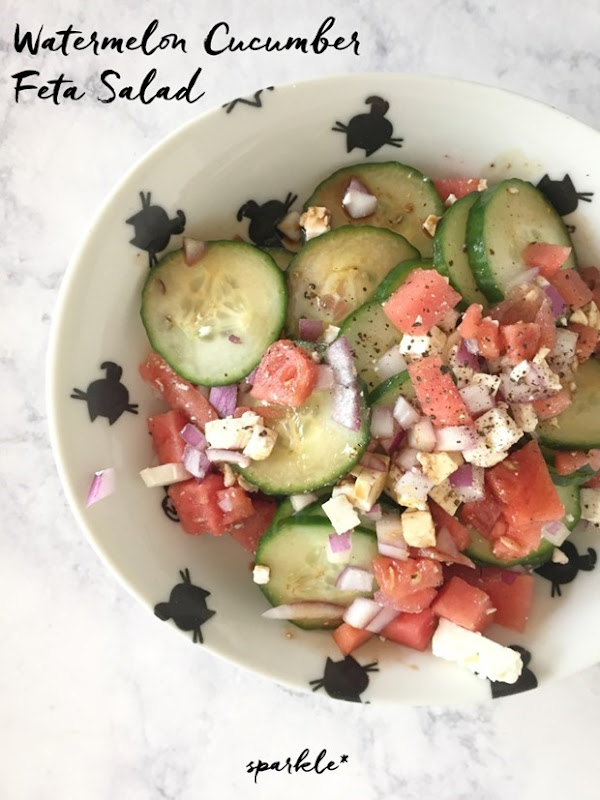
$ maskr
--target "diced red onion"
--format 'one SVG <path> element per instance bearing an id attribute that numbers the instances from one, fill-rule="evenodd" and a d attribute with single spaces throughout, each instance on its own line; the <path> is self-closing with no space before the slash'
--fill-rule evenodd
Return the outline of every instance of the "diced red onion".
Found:
<path id="1" fill-rule="evenodd" d="M 549 299 L 554 317 L 556 319 L 563 315 L 566 307 L 566 304 L 562 296 L 556 288 L 551 283 L 544 287 L 544 291 Z"/>
<path id="2" fill-rule="evenodd" d="M 215 462 L 235 464 L 243 468 L 245 468 L 249 466 L 251 462 L 250 458 L 237 451 L 214 448 L 209 448 L 205 451 L 207 459 L 211 462 Z"/>
<path id="3" fill-rule="evenodd" d="M 335 620 L 342 619 L 345 610 L 344 606 L 336 604 L 317 601 L 301 601 L 296 603 L 286 604 L 274 607 L 262 613 L 262 617 L 269 619 L 281 619 L 285 620 L 304 619 L 312 619 Z"/>
<path id="4" fill-rule="evenodd" d="M 408 430 L 419 421 L 420 417 L 419 413 L 403 395 L 399 395 L 394 405 L 393 411 L 393 415 L 397 422 L 404 430 Z"/>
<path id="5" fill-rule="evenodd" d="M 199 449 L 205 449 L 207 445 L 207 442 L 203 432 L 196 426 L 188 422 L 181 431 L 180 434 L 185 442 L 192 447 Z"/>
<path id="6" fill-rule="evenodd" d="M 235 344 L 240 344 L 242 343 L 242 339 L 238 336 L 234 334 L 229 334 L 228 339 L 229 341 Z"/>
<path id="7" fill-rule="evenodd" d="M 557 547 L 560 547 L 572 532 L 560 521 L 559 521 L 545 523 L 542 527 L 541 531 L 543 537 L 549 541 Z"/>
<path id="8" fill-rule="evenodd" d="M 206 242 L 196 240 L 188 237 L 183 237 L 183 243 L 184 261 L 188 267 L 193 266 L 201 260 L 206 251 Z"/>
<path id="9" fill-rule="evenodd" d="M 374 577 L 372 573 L 363 569 L 351 566 L 347 566 L 339 574 L 336 581 L 336 588 L 342 591 L 361 592 L 372 593 Z"/>
<path id="10" fill-rule="evenodd" d="M 210 388 L 209 401 L 222 418 L 233 415 L 237 404 L 237 394 L 238 388 L 237 383 L 225 386 L 218 386 Z"/>
<path id="11" fill-rule="evenodd" d="M 88 507 L 112 494 L 115 488 L 115 472 L 114 468 L 107 468 L 95 472 L 89 487 L 85 503 L 86 507 Z"/>
<path id="12" fill-rule="evenodd" d="M 314 342 L 322 335 L 324 328 L 323 321 L 319 320 L 305 318 L 301 317 L 299 321 L 299 328 L 300 338 L 306 341 Z"/>
<path id="13" fill-rule="evenodd" d="M 399 513 L 387 513 L 377 522 L 375 527 L 378 541 L 382 543 L 393 545 L 402 548 L 408 548 L 403 536 L 401 519 Z"/>
<path id="14" fill-rule="evenodd" d="M 484 481 L 484 468 L 470 464 L 464 464 L 450 476 L 449 481 L 459 499 L 463 502 L 473 502 L 483 499 L 485 494 Z"/>
<path id="15" fill-rule="evenodd" d="M 232 511 L 234 506 L 233 499 L 228 492 L 227 494 L 217 500 L 217 504 L 221 510 L 225 513 Z"/>
<path id="16" fill-rule="evenodd" d="M 548 378 L 540 368 L 532 362 L 528 362 L 526 374 L 518 384 L 510 378 L 510 374 L 505 372 L 500 375 L 501 381 L 501 388 L 504 398 L 510 403 L 530 403 L 535 400 L 548 398 L 556 394 L 557 389 L 548 385 Z"/>
<path id="17" fill-rule="evenodd" d="M 479 367 L 479 361 L 476 354 L 472 352 L 472 351 L 467 344 L 467 341 L 471 342 L 474 340 L 468 340 L 462 339 L 457 349 L 455 358 L 458 364 L 462 366 L 466 366 L 478 371 Z"/>
<path id="18" fill-rule="evenodd" d="M 210 469 L 211 464 L 204 451 L 196 448 L 188 444 L 184 449 L 183 458 L 183 464 L 187 471 L 196 478 L 203 479 Z"/>
<path id="19" fill-rule="evenodd" d="M 409 557 L 409 551 L 407 547 L 405 548 L 382 542 L 378 542 L 378 550 L 379 554 L 390 558 L 395 558 L 401 560 L 407 560 Z"/>
<path id="20" fill-rule="evenodd" d="M 495 403 L 494 399 L 487 388 L 480 384 L 470 384 L 458 390 L 469 412 L 474 418 L 494 407 Z"/>
<path id="21" fill-rule="evenodd" d="M 345 610 L 343 617 L 344 621 L 353 627 L 360 629 L 364 629 L 369 623 L 373 621 L 380 610 L 380 605 L 373 600 L 368 598 L 359 597 L 354 599 L 352 603 Z"/>
<path id="22" fill-rule="evenodd" d="M 360 516 L 365 518 L 370 521 L 374 521 L 376 522 L 382 519 L 382 508 L 380 504 L 376 503 L 367 511 L 363 511 Z"/>
<path id="23" fill-rule="evenodd" d="M 466 338 L 462 340 L 462 342 L 469 353 L 476 356 L 479 355 L 479 347 L 478 342 L 476 338 Z"/>
<path id="24" fill-rule="evenodd" d="M 398 345 L 394 345 L 389 349 L 376 361 L 375 368 L 379 379 L 383 381 L 404 371 L 407 369 L 407 363 L 400 351 Z"/>
<path id="25" fill-rule="evenodd" d="M 315 390 L 319 391 L 322 390 L 328 390 L 333 388 L 335 384 L 333 369 L 329 365 L 321 364 L 317 368 L 317 380 L 315 386 Z"/>
<path id="26" fill-rule="evenodd" d="M 389 455 L 396 452 L 402 443 L 406 435 L 406 433 L 403 429 L 399 427 L 394 436 L 379 440 L 382 446 Z"/>
<path id="27" fill-rule="evenodd" d="M 373 633 L 378 634 L 391 622 L 399 616 L 400 612 L 390 606 L 391 607 L 382 607 L 381 609 L 374 619 L 367 625 L 365 629 Z"/>
<path id="28" fill-rule="evenodd" d="M 394 419 L 391 408 L 383 406 L 373 406 L 371 412 L 371 419 L 370 428 L 371 436 L 378 438 L 391 438 L 394 434 Z"/>
<path id="29" fill-rule="evenodd" d="M 353 219 L 360 219 L 369 216 L 374 213 L 377 207 L 377 198 L 369 193 L 368 189 L 356 178 L 352 178 L 349 183 L 342 200 L 342 205 L 348 214 Z"/>
<path id="30" fill-rule="evenodd" d="M 454 553 L 444 552 L 436 547 L 430 547 L 426 548 L 415 548 L 412 552 L 412 556 L 416 558 L 426 558 L 448 564 L 459 564 L 474 569 L 475 565 L 472 560 L 462 553 L 458 551 Z"/>
<path id="31" fill-rule="evenodd" d="M 394 463 L 403 470 L 407 471 L 419 465 L 417 457 L 418 450 L 411 447 L 405 447 L 399 450 L 394 459 Z"/>
<path id="32" fill-rule="evenodd" d="M 579 334 L 561 327 L 556 327 L 556 344 L 552 356 L 547 359 L 555 370 L 560 374 L 571 375 L 576 358 L 576 348 Z"/>
<path id="33" fill-rule="evenodd" d="M 385 472 L 388 468 L 388 461 L 385 457 L 375 453 L 365 452 L 361 458 L 360 465 L 368 469 L 380 472 Z"/>
<path id="34" fill-rule="evenodd" d="M 513 289 L 523 284 L 532 283 L 539 273 L 539 269 L 537 268 L 531 268 L 522 272 L 517 275 L 510 281 L 507 284 L 504 288 L 505 295 L 509 293 Z"/>
<path id="35" fill-rule="evenodd" d="M 339 553 L 349 551 L 352 546 L 352 542 L 351 537 L 352 531 L 347 531 L 340 534 L 333 534 L 329 536 L 329 542 L 332 553 Z"/>
<path id="36" fill-rule="evenodd" d="M 402 476 L 395 484 L 395 492 L 409 493 L 413 497 L 425 501 L 430 490 L 433 488 L 434 484 L 430 479 L 417 469 L 413 468 Z"/>
<path id="37" fill-rule="evenodd" d="M 317 501 L 318 498 L 316 494 L 312 493 L 308 493 L 304 494 L 290 495 L 290 501 L 294 512 L 297 512 Z"/>
<path id="38" fill-rule="evenodd" d="M 334 397 L 332 413 L 332 419 L 347 428 L 356 431 L 360 429 L 361 424 L 360 401 L 358 386 L 355 383 L 347 386 L 343 385 L 336 385 L 334 389 Z"/>
<path id="39" fill-rule="evenodd" d="M 337 383 L 347 386 L 356 381 L 356 369 L 354 361 L 353 353 L 347 338 L 342 336 L 333 341 L 329 346 L 327 350 L 326 357 L 334 372 L 335 379 Z"/>
<path id="40" fill-rule="evenodd" d="M 428 417 L 422 417 L 412 426 L 408 432 L 408 442 L 409 446 L 423 452 L 431 452 L 436 448 L 437 442 L 436 432 L 432 422 Z"/>
<path id="41" fill-rule="evenodd" d="M 473 428 L 466 426 L 449 426 L 447 427 L 435 429 L 436 445 L 436 450 L 441 451 L 455 452 L 474 447 L 478 444 L 479 440 L 478 434 Z"/>

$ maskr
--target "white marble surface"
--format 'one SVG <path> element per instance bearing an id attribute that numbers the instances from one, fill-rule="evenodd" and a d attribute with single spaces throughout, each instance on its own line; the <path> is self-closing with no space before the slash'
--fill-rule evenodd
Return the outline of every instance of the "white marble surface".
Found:
<path id="1" fill-rule="evenodd" d="M 163 136 L 198 113 L 263 86 L 329 74 L 376 70 L 421 72 L 467 78 L 512 89 L 550 103 L 600 128 L 600 14 L 597 1 L 473 0 L 434 2 L 347 0 L 276 4 L 268 0 L 170 1 L 110 0 L 85 4 L 70 0 L 4 0 L 0 49 L 2 97 L 0 206 L 3 232 L 0 331 L 0 417 L 3 423 L 0 470 L 3 516 L 0 540 L 0 797 L 8 800 L 62 798 L 98 800 L 190 800 L 206 796 L 280 798 L 322 797 L 402 800 L 597 797 L 597 738 L 600 733 L 600 667 L 596 667 L 552 687 L 490 704 L 460 710 L 363 707 L 288 691 L 213 657 L 155 620 L 108 574 L 76 525 L 62 495 L 49 446 L 44 407 L 45 350 L 59 285 L 71 254 L 101 201 L 126 169 Z M 95 29 L 104 35 L 139 35 L 152 18 L 188 40 L 188 53 L 94 55 L 87 50 L 66 57 L 49 51 L 34 57 L 13 52 L 14 25 L 36 29 L 43 23 L 49 33 L 71 23 L 88 33 Z M 209 57 L 201 47 L 212 24 L 225 19 L 237 37 L 311 34 L 325 16 L 325 4 L 343 35 L 359 31 L 360 56 L 347 51 L 322 55 L 246 53 Z M 128 82 L 138 81 L 152 65 L 168 82 L 181 83 L 200 65 L 205 97 L 194 105 L 172 102 L 100 104 L 94 98 L 99 71 L 116 68 Z M 54 104 L 27 96 L 14 104 L 12 73 L 36 68 L 49 80 L 62 71 L 88 90 L 85 99 Z M 314 756 L 324 747 L 333 758 L 348 754 L 348 762 L 329 774 L 265 774 L 255 787 L 244 769 L 248 761 L 294 758 L 307 746 Z"/>

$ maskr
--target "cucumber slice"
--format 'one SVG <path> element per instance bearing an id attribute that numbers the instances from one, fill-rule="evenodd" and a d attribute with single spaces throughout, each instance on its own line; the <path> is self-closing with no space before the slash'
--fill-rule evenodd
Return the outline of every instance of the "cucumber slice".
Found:
<path id="1" fill-rule="evenodd" d="M 385 302 L 407 279 L 413 270 L 418 268 L 427 270 L 434 268 L 433 259 L 423 258 L 417 259 L 410 259 L 399 264 L 390 271 L 383 279 L 377 288 L 372 299 L 381 303 Z"/>
<path id="2" fill-rule="evenodd" d="M 279 434 L 273 450 L 266 460 L 252 462 L 250 466 L 239 470 L 245 478 L 268 494 L 292 494 L 308 492 L 332 483 L 345 474 L 359 461 L 370 439 L 370 417 L 364 394 L 361 389 L 361 428 L 357 431 L 350 430 L 332 419 L 334 396 L 333 391 L 313 391 L 303 406 L 296 408 L 285 408 L 285 416 L 280 419 L 270 421 L 269 425 Z M 256 412 L 260 414 L 260 404 L 255 403 Z"/>
<path id="3" fill-rule="evenodd" d="M 325 323 L 337 325 L 361 304 L 371 299 L 376 287 L 392 268 L 402 261 L 419 256 L 418 251 L 402 237 L 386 229 L 368 226 L 358 227 L 346 226 L 321 235 L 308 242 L 293 259 L 287 271 L 289 294 L 287 329 L 290 334 L 297 337 L 299 332 L 298 324 L 300 317 L 319 319 Z"/>
<path id="4" fill-rule="evenodd" d="M 578 486 L 574 485 L 568 486 L 555 483 L 558 495 L 565 508 L 565 515 L 562 521 L 567 528 L 572 531 L 580 520 L 581 514 L 581 507 L 580 490 Z"/>
<path id="5" fill-rule="evenodd" d="M 467 218 L 472 207 L 479 197 L 479 192 L 473 192 L 456 201 L 446 212 L 438 224 L 433 242 L 433 263 L 438 272 L 448 277 L 452 287 L 461 294 L 464 299 L 463 308 L 472 303 L 479 303 L 486 311 L 488 304 L 486 298 L 479 289 L 470 267 L 466 243 Z"/>
<path id="6" fill-rule="evenodd" d="M 415 392 L 407 370 L 389 378 L 374 389 L 367 398 L 370 406 L 376 405 L 388 407 L 392 407 L 395 405 L 397 398 L 401 395 L 408 399 L 415 399 Z"/>
<path id="7" fill-rule="evenodd" d="M 556 426 L 549 421 L 542 422 L 538 427 L 537 432 L 541 444 L 559 450 L 588 450 L 600 447 L 600 362 L 594 357 L 580 365 L 575 375 L 576 388 L 571 405 L 556 418 Z"/>
<path id="8" fill-rule="evenodd" d="M 395 344 L 399 344 L 402 334 L 391 322 L 385 314 L 380 302 L 372 301 L 364 304 L 346 318 L 340 330 L 340 336 L 346 337 L 353 352 L 358 376 L 364 381 L 369 392 L 382 381 L 376 370 L 376 363 L 381 356 Z"/>
<path id="9" fill-rule="evenodd" d="M 519 274 L 528 268 L 521 258 L 525 247 L 533 241 L 572 246 L 571 239 L 561 218 L 545 196 L 530 183 L 514 178 L 502 182 L 480 194 L 470 211 L 467 224 L 467 243 L 469 263 L 478 286 L 490 302 L 499 302 L 504 298 L 507 287 Z M 575 255 L 573 250 L 564 265 L 564 269 L 577 267 Z"/>
<path id="10" fill-rule="evenodd" d="M 267 532 L 260 540 L 255 559 L 257 564 L 268 566 L 270 570 L 270 581 L 260 587 L 268 601 L 274 606 L 303 601 L 323 601 L 348 606 L 356 596 L 372 596 L 372 594 L 336 590 L 335 582 L 343 567 L 327 560 L 327 544 L 329 536 L 335 532 L 329 523 L 316 520 L 299 521 L 289 518 Z M 369 530 L 357 526 L 352 533 L 352 548 L 349 564 L 370 571 L 372 560 L 378 553 L 376 536 Z M 329 620 L 294 620 L 295 625 L 306 629 L 335 627 L 340 623 Z"/>
<path id="11" fill-rule="evenodd" d="M 277 339 L 283 326 L 287 297 L 285 280 L 281 271 L 269 256 L 254 246 L 245 243 L 226 241 L 215 241 L 206 243 L 206 252 L 197 264 L 187 267 L 182 250 L 169 254 L 151 271 L 143 289 L 141 315 L 151 345 L 177 373 L 193 383 L 211 386 L 231 384 L 240 380 L 253 370 L 270 344 Z"/>
<path id="12" fill-rule="evenodd" d="M 536 550 L 524 558 L 507 561 L 497 558 L 493 555 L 489 541 L 473 528 L 469 528 L 471 536 L 471 543 L 464 553 L 475 562 L 480 564 L 504 567 L 509 567 L 519 565 L 535 568 L 548 561 L 552 556 L 554 545 L 543 537 L 540 544 Z M 565 508 L 565 514 L 562 521 L 569 530 L 573 530 L 581 516 L 580 492 L 577 486 L 556 485 L 557 492 Z"/>
<path id="13" fill-rule="evenodd" d="M 344 225 L 368 225 L 386 228 L 402 235 L 424 255 L 432 255 L 432 239 L 422 228 L 423 223 L 430 214 L 441 216 L 445 209 L 431 181 L 415 168 L 397 162 L 359 164 L 343 168 L 335 172 L 320 184 L 305 204 L 305 208 L 312 206 L 326 206 L 332 214 L 332 228 Z M 351 178 L 359 180 L 378 201 L 375 213 L 366 218 L 354 220 L 348 215 L 342 205 L 342 200 Z"/>
<path id="14" fill-rule="evenodd" d="M 263 247 L 262 250 L 272 258 L 280 269 L 284 272 L 286 271 L 294 255 L 294 253 L 282 247 Z"/>

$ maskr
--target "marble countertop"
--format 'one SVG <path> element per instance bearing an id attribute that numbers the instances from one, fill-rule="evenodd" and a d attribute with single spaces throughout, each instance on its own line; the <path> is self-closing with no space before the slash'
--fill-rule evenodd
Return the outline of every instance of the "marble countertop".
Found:
<path id="1" fill-rule="evenodd" d="M 157 622 L 108 573 L 77 526 L 64 499 L 49 444 L 44 405 L 45 353 L 59 287 L 70 257 L 98 207 L 125 170 L 161 138 L 197 114 L 263 86 L 344 72 L 411 71 L 472 79 L 539 98 L 600 129 L 600 13 L 596 0 L 556 1 L 487 0 L 435 3 L 338 0 L 283 5 L 263 0 L 171 1 L 110 0 L 89 4 L 61 0 L 51 7 L 39 0 L 5 0 L 0 51 L 3 93 L 0 160 L 0 207 L 3 224 L 0 377 L 2 532 L 0 539 L 0 686 L 0 797 L 8 799 L 191 800 L 204 796 L 279 798 L 321 797 L 407 800 L 594 797 L 600 720 L 600 666 L 553 686 L 489 704 L 460 709 L 363 707 L 284 689 L 208 654 Z M 185 36 L 189 50 L 95 55 L 91 48 L 66 55 L 44 49 L 36 56 L 14 50 L 15 25 L 50 36 L 68 26 L 106 36 L 138 36 L 155 17 L 163 30 Z M 323 54 L 230 52 L 211 57 L 203 48 L 204 37 L 217 22 L 226 21 L 234 38 L 313 35 L 328 13 L 342 36 L 358 31 L 359 52 L 330 50 Z M 98 101 L 100 71 L 113 68 L 122 75 L 118 86 L 137 85 L 153 65 L 163 81 L 177 87 L 202 66 L 197 87 L 206 94 L 196 102 Z M 249 761 L 295 759 L 307 747 L 314 758 L 324 747 L 332 758 L 349 757 L 339 769 L 322 774 L 266 773 L 255 786 L 245 767 Z M 43 84 L 62 74 L 86 94 L 79 101 L 40 99 L 34 90 L 22 89 L 15 104 L 15 73 L 37 71 L 20 82 Z"/>

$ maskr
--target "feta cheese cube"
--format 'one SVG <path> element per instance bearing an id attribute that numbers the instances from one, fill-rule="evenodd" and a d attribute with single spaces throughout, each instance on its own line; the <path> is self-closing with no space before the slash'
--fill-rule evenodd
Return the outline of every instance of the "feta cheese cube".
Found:
<path id="1" fill-rule="evenodd" d="M 264 460 L 271 454 L 278 436 L 277 432 L 262 425 L 255 425 L 252 429 L 251 435 L 248 442 L 243 450 L 243 454 L 256 461 Z"/>
<path id="2" fill-rule="evenodd" d="M 181 463 L 168 463 L 144 469 L 139 473 L 147 488 L 152 488 L 162 486 L 167 486 L 173 483 L 180 482 L 192 477 Z"/>
<path id="3" fill-rule="evenodd" d="M 508 647 L 503 646 L 483 636 L 479 633 L 469 631 L 442 617 L 432 639 L 432 651 L 435 656 L 454 662 L 469 669 L 480 677 L 512 684 L 518 680 L 523 668 L 522 658 L 518 652 Z"/>
<path id="4" fill-rule="evenodd" d="M 290 211 L 277 225 L 278 230 L 289 240 L 295 242 L 299 242 L 301 238 L 300 213 L 296 211 Z"/>
<path id="5" fill-rule="evenodd" d="M 501 379 L 497 375 L 493 375 L 484 373 L 476 373 L 471 380 L 471 384 L 484 387 L 493 395 L 495 395 L 500 387 L 501 383 Z"/>
<path id="6" fill-rule="evenodd" d="M 532 404 L 525 403 L 523 404 L 514 404 L 510 406 L 513 417 L 517 425 L 525 432 L 532 432 L 536 429 L 538 422 L 538 418 L 536 413 Z"/>
<path id="7" fill-rule="evenodd" d="M 434 522 L 429 510 L 410 510 L 404 512 L 401 517 L 402 523 L 403 537 L 405 541 L 409 546 L 422 548 L 429 547 L 434 547 L 436 543 L 436 536 Z"/>
<path id="8" fill-rule="evenodd" d="M 300 226 L 304 229 L 306 242 L 330 230 L 331 224 L 331 213 L 326 207 L 310 206 L 301 216 L 299 220 Z"/>
<path id="9" fill-rule="evenodd" d="M 424 474 L 436 485 L 440 484 L 445 480 L 463 464 L 464 460 L 460 452 L 433 452 L 435 453 L 417 452 L 417 460 L 421 465 Z"/>
<path id="10" fill-rule="evenodd" d="M 572 313 L 569 321 L 574 323 L 578 323 L 584 325 L 588 325 L 588 320 L 587 316 L 583 310 L 584 309 L 577 309 Z"/>
<path id="11" fill-rule="evenodd" d="M 581 508 L 581 518 L 600 526 L 600 490 L 587 488 L 582 488 L 580 492 Z"/>
<path id="12" fill-rule="evenodd" d="M 253 581 L 257 584 L 267 584 L 270 579 L 270 570 L 269 566 L 256 564 L 253 569 Z"/>
<path id="13" fill-rule="evenodd" d="M 382 515 L 381 519 L 376 521 L 375 525 L 378 538 L 380 540 L 401 546 L 405 544 L 403 533 L 402 519 L 400 513 L 390 512 Z"/>
<path id="14" fill-rule="evenodd" d="M 401 355 L 410 360 L 415 360 L 427 355 L 442 352 L 446 343 L 446 335 L 437 326 L 433 326 L 428 333 L 421 336 L 413 336 L 406 334 L 402 337 L 399 348 Z"/>
<path id="15" fill-rule="evenodd" d="M 455 330 L 460 315 L 458 311 L 451 309 L 443 318 L 443 319 L 439 321 L 438 326 L 444 333 L 449 334 Z"/>
<path id="16" fill-rule="evenodd" d="M 553 563 L 563 564 L 568 564 L 569 560 L 568 556 L 558 547 L 555 547 L 552 553 L 551 559 Z"/>
<path id="17" fill-rule="evenodd" d="M 329 519 L 336 533 L 343 533 L 354 528 L 360 524 L 360 518 L 346 496 L 339 494 L 326 502 L 321 506 Z"/>
<path id="18" fill-rule="evenodd" d="M 476 429 L 480 435 L 485 441 L 490 450 L 495 451 L 506 451 L 521 438 L 522 434 L 521 430 L 507 412 L 506 408 L 502 405 L 498 405 L 496 408 L 492 409 L 484 414 L 475 421 Z"/>
<path id="19" fill-rule="evenodd" d="M 431 489 L 428 496 L 449 514 L 454 517 L 462 501 L 461 501 L 449 480 L 445 480 Z"/>
<path id="20" fill-rule="evenodd" d="M 358 465 L 350 473 L 355 477 L 355 481 L 353 489 L 354 505 L 361 510 L 365 511 L 369 511 L 376 502 L 384 488 L 388 470 L 380 471 Z M 390 460 L 385 456 L 388 465 Z"/>
<path id="21" fill-rule="evenodd" d="M 427 496 L 429 492 L 433 487 L 433 483 L 423 473 L 416 469 L 411 469 L 396 479 L 391 488 L 390 492 L 398 504 L 407 508 L 421 510 L 427 510 Z M 390 476 L 397 474 L 393 466 L 390 472 Z"/>
<path id="22" fill-rule="evenodd" d="M 530 369 L 529 363 L 527 360 L 523 360 L 516 365 L 510 372 L 510 379 L 516 383 L 518 383 L 529 373 Z"/>
<path id="23" fill-rule="evenodd" d="M 436 230 L 439 220 L 442 218 L 433 214 L 429 214 L 422 224 L 423 229 L 432 239 L 435 235 Z"/>
<path id="24" fill-rule="evenodd" d="M 339 327 L 332 325 L 328 325 L 324 330 L 322 338 L 325 343 L 330 344 L 336 339 L 340 331 Z"/>
<path id="25" fill-rule="evenodd" d="M 243 450 L 250 440 L 254 426 L 263 423 L 262 418 L 254 412 L 248 411 L 238 418 L 231 417 L 208 421 L 205 425 L 205 435 L 209 446 L 215 448 L 222 449 Z"/>

